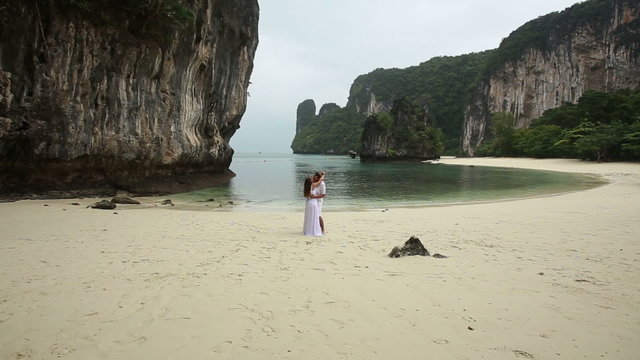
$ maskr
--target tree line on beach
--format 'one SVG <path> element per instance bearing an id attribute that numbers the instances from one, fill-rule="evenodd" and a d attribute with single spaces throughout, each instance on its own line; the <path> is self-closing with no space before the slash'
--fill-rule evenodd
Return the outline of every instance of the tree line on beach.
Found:
<path id="1" fill-rule="evenodd" d="M 478 150 L 478 156 L 509 156 L 543 158 L 577 158 L 598 161 L 625 160 L 640 160 L 640 91 L 620 90 L 614 93 L 608 93 L 596 91 L 587 91 L 576 104 L 567 103 L 562 106 L 545 111 L 541 117 L 534 120 L 529 128 L 516 130 L 514 117 L 509 113 L 494 113 L 491 119 L 490 136 Z"/>

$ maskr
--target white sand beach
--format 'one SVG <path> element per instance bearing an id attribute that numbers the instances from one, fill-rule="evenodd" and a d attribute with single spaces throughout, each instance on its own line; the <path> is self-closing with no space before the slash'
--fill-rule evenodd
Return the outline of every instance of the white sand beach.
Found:
<path id="1" fill-rule="evenodd" d="M 566 160 L 470 158 L 440 160 L 447 164 L 518 167 L 596 174 L 610 183 L 590 190 L 537 198 L 476 204 L 357 212 L 324 212 L 328 233 L 320 238 L 301 236 L 303 211 L 276 213 L 183 210 L 158 206 L 122 205 L 110 211 L 85 208 L 97 199 L 20 201 L 0 204 L 0 359 L 396 359 L 638 359 L 640 352 L 640 163 L 594 163 Z M 445 259 L 417 256 L 393 259 L 386 256 L 393 247 L 401 244 L 415 234 L 431 252 L 449 256 Z"/>

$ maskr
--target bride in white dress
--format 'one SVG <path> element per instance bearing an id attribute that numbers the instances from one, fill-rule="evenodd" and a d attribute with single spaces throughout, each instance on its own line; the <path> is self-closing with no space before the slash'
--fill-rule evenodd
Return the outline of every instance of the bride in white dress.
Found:
<path id="1" fill-rule="evenodd" d="M 322 196 L 318 194 L 318 186 L 321 182 L 322 178 L 317 182 L 312 182 L 312 177 L 305 178 L 304 189 L 304 195 L 306 199 L 303 231 L 304 235 L 315 236 L 323 236 L 319 221 L 320 212 L 318 202 L 318 198 Z"/>

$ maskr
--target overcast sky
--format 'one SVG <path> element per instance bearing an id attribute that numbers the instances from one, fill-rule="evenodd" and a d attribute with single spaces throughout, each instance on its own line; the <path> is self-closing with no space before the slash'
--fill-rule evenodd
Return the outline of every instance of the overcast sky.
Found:
<path id="1" fill-rule="evenodd" d="M 404 68 L 416 65 L 437 56 L 453 56 L 497 48 L 501 40 L 526 22 L 551 12 L 560 11 L 580 1 L 570 0 L 317 0 L 260 0 L 259 41 L 250 87 L 247 110 L 240 123 L 240 128 L 231 140 L 231 146 L 238 152 L 272 152 L 291 153 L 290 145 L 295 133 L 296 112 L 298 104 L 306 99 L 314 99 L 318 111 L 323 104 L 332 102 L 344 107 L 346 103 L 350 86 L 357 76 L 368 73 L 377 68 Z"/>

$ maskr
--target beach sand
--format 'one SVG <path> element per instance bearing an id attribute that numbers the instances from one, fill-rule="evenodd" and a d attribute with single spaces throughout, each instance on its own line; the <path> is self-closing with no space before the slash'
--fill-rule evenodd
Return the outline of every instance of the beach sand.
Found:
<path id="1" fill-rule="evenodd" d="M 0 359 L 484 359 L 639 359 L 640 349 L 640 163 L 594 163 L 566 160 L 469 158 L 440 160 L 447 164 L 518 167 L 596 174 L 610 183 L 590 190 L 521 200 L 421 208 L 391 208 L 387 211 L 325 212 L 328 234 L 320 238 L 302 236 L 302 202 L 300 212 L 267 213 L 186 210 L 150 205 L 123 205 L 110 211 L 85 208 L 97 199 L 20 201 L 0 204 Z M 391 259 L 385 255 L 413 235 L 419 237 L 431 253 L 445 254 L 447 259 L 419 256 Z"/>

